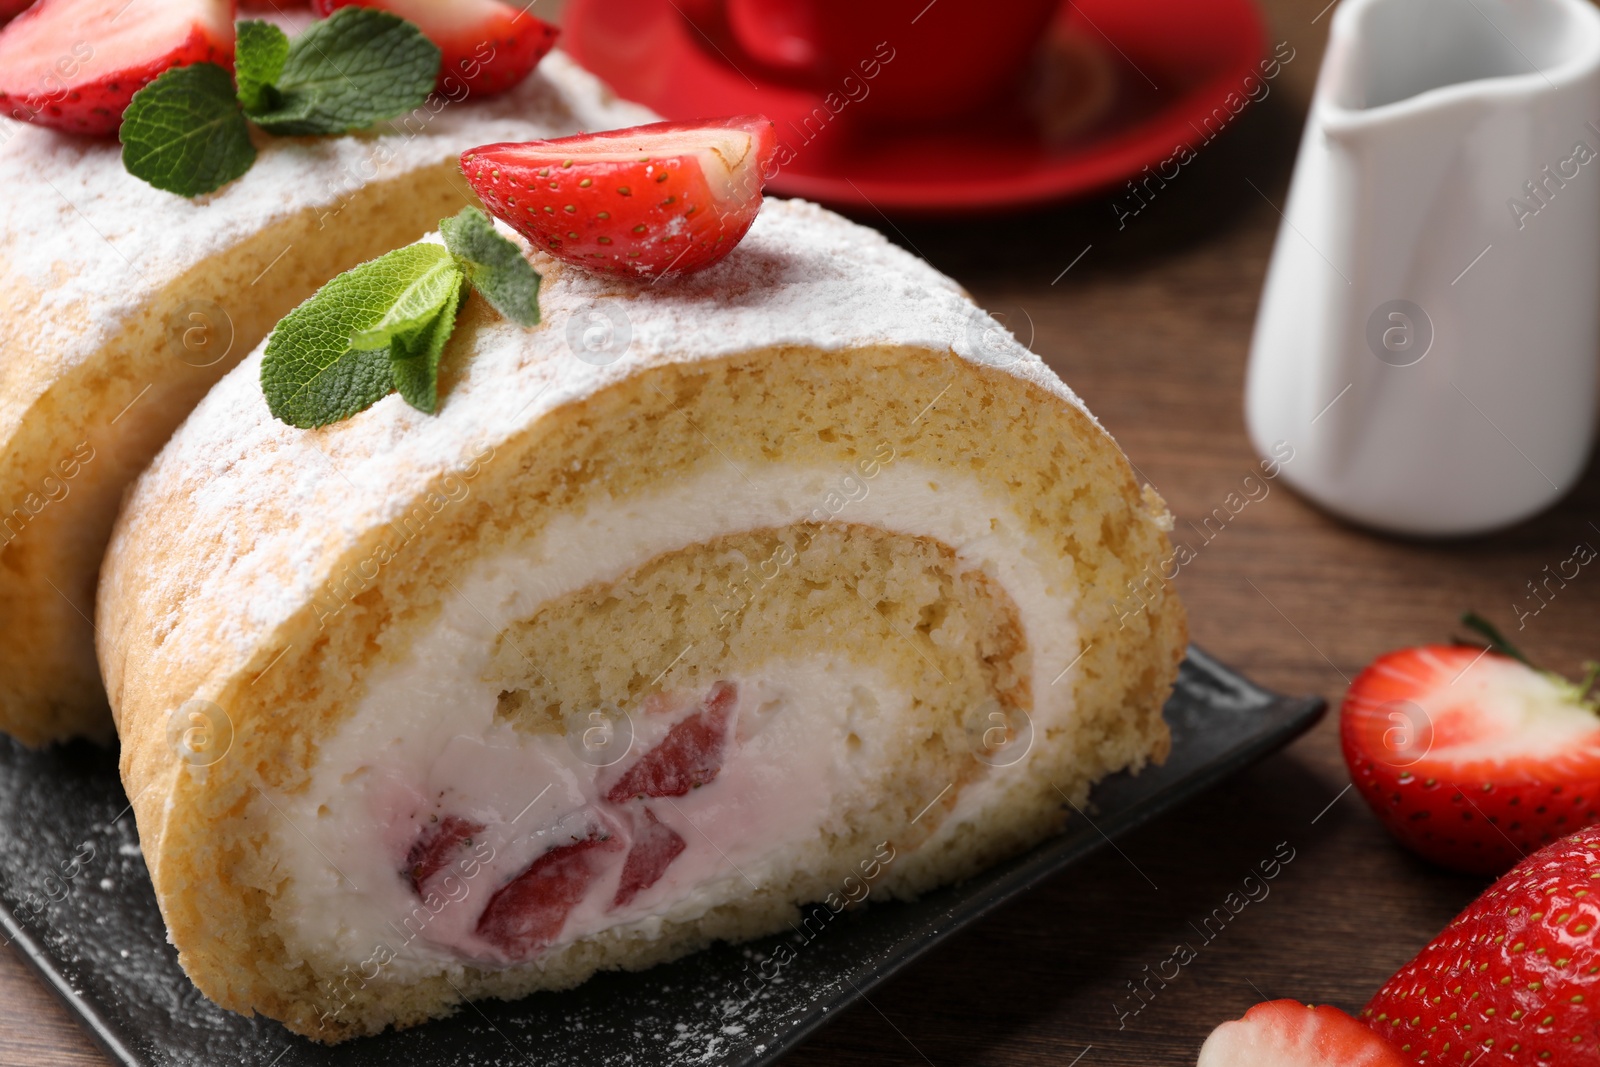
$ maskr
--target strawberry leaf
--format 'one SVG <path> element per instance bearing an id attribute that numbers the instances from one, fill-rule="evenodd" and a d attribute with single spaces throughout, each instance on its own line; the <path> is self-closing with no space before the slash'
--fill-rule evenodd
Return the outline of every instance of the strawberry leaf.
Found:
<path id="1" fill-rule="evenodd" d="M 277 106 L 280 99 L 275 87 L 282 73 L 290 51 L 290 40 L 280 28 L 265 21 L 242 21 L 237 24 L 235 75 L 239 102 L 248 114 L 268 111 Z"/>
<path id="2" fill-rule="evenodd" d="M 536 326 L 540 321 L 538 295 L 541 279 L 517 245 L 500 234 L 486 215 L 476 208 L 467 207 L 451 218 L 441 220 L 440 227 L 446 246 L 455 257 L 474 288 L 505 317 L 525 327 Z"/>
<path id="3" fill-rule="evenodd" d="M 361 129 L 420 107 L 426 100 L 438 74 L 441 52 L 414 24 L 375 9 L 354 6 L 337 9 L 330 18 L 315 23 L 291 42 L 274 88 L 279 100 L 268 110 L 251 111 L 251 118 L 270 132 L 282 135 L 334 134 Z"/>
<path id="4" fill-rule="evenodd" d="M 189 198 L 211 192 L 246 173 L 257 158 L 247 124 L 235 97 L 233 81 L 224 68 L 208 62 L 168 69 L 132 97 L 119 133 L 125 170 L 157 188 Z"/>
<path id="5" fill-rule="evenodd" d="M 1461 616 L 1460 621 L 1483 638 L 1491 650 L 1518 661 L 1531 668 L 1539 670 L 1524 653 L 1514 645 L 1491 623 L 1487 619 L 1475 612 L 1467 611 Z"/>
<path id="6" fill-rule="evenodd" d="M 1586 661 L 1584 665 L 1585 675 L 1577 686 L 1578 699 L 1593 707 L 1594 702 L 1588 698 L 1600 677 L 1600 661 Z"/>
<path id="7" fill-rule="evenodd" d="M 393 391 L 399 378 L 407 401 L 427 412 L 437 406 L 434 383 L 439 355 L 453 327 L 462 278 L 449 253 L 436 244 L 406 246 L 337 276 L 280 322 L 268 340 L 261 369 L 262 389 L 273 416 L 302 429 L 328 425 L 360 412 Z"/>

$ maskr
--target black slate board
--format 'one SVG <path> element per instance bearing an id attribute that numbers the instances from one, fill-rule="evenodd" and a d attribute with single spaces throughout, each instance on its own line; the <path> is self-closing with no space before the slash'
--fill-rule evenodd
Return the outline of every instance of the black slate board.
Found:
<path id="1" fill-rule="evenodd" d="M 260 1067 L 432 1065 L 459 1067 L 609 1067 L 686 1064 L 750 1067 L 774 1061 L 857 997 L 954 932 L 1138 825 L 1184 802 L 1306 732 L 1326 710 L 1318 698 L 1285 698 L 1255 686 L 1193 647 L 1165 713 L 1175 741 L 1165 766 L 1107 779 L 1094 790 L 1089 816 L 1022 856 L 911 904 L 887 903 L 838 914 L 817 908 L 809 940 L 794 933 L 740 946 L 723 945 L 639 974 L 604 974 L 569 992 L 464 1007 L 451 1019 L 329 1048 L 298 1038 L 272 1021 L 239 1017 L 211 1004 L 187 981 L 165 936 L 112 752 L 79 743 L 36 753 L 0 738 L 0 928 L 118 1064 L 140 1067 L 236 1064 Z"/>

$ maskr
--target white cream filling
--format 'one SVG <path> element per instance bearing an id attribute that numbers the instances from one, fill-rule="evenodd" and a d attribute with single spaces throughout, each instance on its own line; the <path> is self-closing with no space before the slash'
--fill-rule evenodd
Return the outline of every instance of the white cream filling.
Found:
<path id="1" fill-rule="evenodd" d="M 356 710 L 322 746 L 309 789 L 265 808 L 281 873 L 291 878 L 273 911 L 290 951 L 344 961 L 364 975 L 378 967 L 395 978 L 429 974 L 466 962 L 501 963 L 471 932 L 492 893 L 555 843 L 602 832 L 615 836 L 616 858 L 564 923 L 556 945 L 616 926 L 647 936 L 665 919 L 691 919 L 794 867 L 796 853 L 896 755 L 896 729 L 908 698 L 871 669 L 826 657 L 777 658 L 756 678 L 729 678 L 740 688 L 733 740 L 719 778 L 685 796 L 649 801 L 652 812 L 686 842 L 659 881 L 621 909 L 611 906 L 630 830 L 597 802 L 602 791 L 681 717 L 629 710 L 636 735 L 630 755 L 601 771 L 578 758 L 563 736 L 527 736 L 495 720 L 498 687 L 484 679 L 497 634 L 550 600 L 599 581 L 613 581 L 661 554 L 728 534 L 824 518 L 939 540 L 1003 588 L 1015 603 L 1032 657 L 1033 729 L 1038 736 L 1067 722 L 1073 686 L 1052 684 L 1080 655 L 1075 591 L 1068 579 L 1046 580 L 1062 564 L 1030 537 L 1002 497 L 974 478 L 893 458 L 863 470 L 779 465 L 703 473 L 649 493 L 558 516 L 531 542 L 480 562 L 458 579 L 439 616 L 395 665 L 375 670 Z M 430 813 L 462 813 L 489 827 L 471 846 L 476 859 L 429 906 L 400 872 L 411 841 Z M 998 793 L 993 774 L 970 782 L 939 834 L 979 815 Z"/>

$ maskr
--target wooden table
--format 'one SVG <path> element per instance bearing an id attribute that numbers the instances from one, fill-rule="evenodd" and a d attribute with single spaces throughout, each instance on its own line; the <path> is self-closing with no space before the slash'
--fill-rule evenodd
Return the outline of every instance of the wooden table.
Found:
<path id="1" fill-rule="evenodd" d="M 1452 636 L 1460 610 L 1474 607 L 1511 626 L 1526 582 L 1568 556 L 1577 541 L 1600 542 L 1600 475 L 1593 469 L 1560 506 L 1530 522 L 1494 537 L 1445 544 L 1376 538 L 1317 512 L 1279 483 L 1208 542 L 1184 520 L 1209 514 L 1256 464 L 1241 423 L 1241 394 L 1250 327 L 1329 19 L 1319 0 L 1269 2 L 1274 40 L 1296 51 L 1264 102 L 1252 106 L 1137 217 L 1118 230 L 1107 197 L 1043 215 L 959 224 L 865 218 L 957 278 L 987 307 L 1001 313 L 1076 388 L 1167 500 L 1199 557 L 1178 575 L 1196 642 L 1265 685 L 1337 699 L 1360 666 L 1389 648 Z M 1265 998 L 1288 997 L 1354 1009 L 1476 894 L 1482 882 L 1434 871 L 1393 844 L 1348 786 L 1332 717 L 1311 735 L 1176 814 L 1128 838 L 962 935 L 851 1010 L 786 1061 L 795 1067 L 904 1064 L 1084 1067 L 1191 1065 L 1208 1030 Z M 105 1064 L 65 1012 L 11 953 L 0 953 L 0 1063 L 25 1067 Z M 1567 673 L 1600 652 L 1600 578 L 1585 572 L 1517 635 L 1538 660 Z M 1209 942 L 1195 930 L 1281 842 L 1294 856 L 1263 900 L 1248 905 Z M 1184 941 L 1197 957 L 1139 1010 L 1131 986 L 1162 965 Z"/>

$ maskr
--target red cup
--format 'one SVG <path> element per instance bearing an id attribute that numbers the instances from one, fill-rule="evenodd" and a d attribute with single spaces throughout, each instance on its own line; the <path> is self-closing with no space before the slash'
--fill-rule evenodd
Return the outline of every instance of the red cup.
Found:
<path id="1" fill-rule="evenodd" d="M 678 0 L 678 7 L 726 62 L 749 77 L 846 97 L 859 117 L 900 122 L 938 122 L 970 115 L 1016 89 L 1062 0 L 753 0 Z"/>

